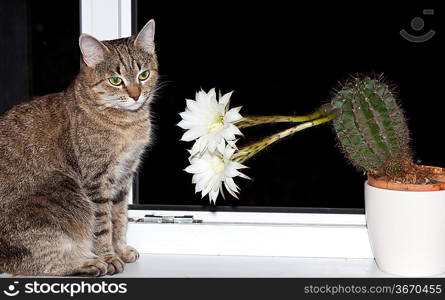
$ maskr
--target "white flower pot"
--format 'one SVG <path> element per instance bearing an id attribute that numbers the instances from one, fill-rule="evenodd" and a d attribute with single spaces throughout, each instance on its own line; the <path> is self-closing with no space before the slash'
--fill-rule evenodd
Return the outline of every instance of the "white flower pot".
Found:
<path id="1" fill-rule="evenodd" d="M 397 191 L 372 187 L 365 182 L 365 205 L 367 226 L 370 243 L 377 265 L 382 271 L 392 274 L 412 277 L 437 275 L 445 272 L 445 191 Z"/>

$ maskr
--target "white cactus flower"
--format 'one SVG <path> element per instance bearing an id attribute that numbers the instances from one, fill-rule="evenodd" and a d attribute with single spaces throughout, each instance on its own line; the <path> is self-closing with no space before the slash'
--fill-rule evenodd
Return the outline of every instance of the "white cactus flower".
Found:
<path id="1" fill-rule="evenodd" d="M 215 89 L 212 89 L 207 93 L 202 90 L 197 92 L 195 100 L 186 99 L 187 105 L 186 110 L 179 115 L 183 118 L 177 125 L 186 130 L 181 139 L 184 141 L 196 141 L 191 151 L 192 156 L 207 151 L 213 152 L 219 149 L 221 150 L 225 148 L 226 143 L 235 148 L 235 143 L 236 135 L 242 135 L 241 131 L 233 124 L 242 119 L 242 117 L 239 112 L 242 107 L 236 107 L 229 110 L 229 103 L 232 92 L 223 95 L 217 100 Z"/>
<path id="2" fill-rule="evenodd" d="M 203 199 L 207 194 L 211 203 L 215 203 L 220 191 L 224 198 L 223 187 L 234 197 L 238 199 L 239 188 L 234 181 L 234 178 L 239 176 L 246 179 L 250 179 L 249 177 L 239 171 L 239 169 L 248 168 L 245 166 L 232 160 L 235 150 L 232 146 L 227 145 L 222 152 L 217 151 L 213 152 L 207 151 L 198 155 L 191 156 L 190 161 L 191 165 L 184 170 L 187 172 L 193 174 L 192 183 L 196 184 L 195 189 L 196 193 L 200 192 Z"/>

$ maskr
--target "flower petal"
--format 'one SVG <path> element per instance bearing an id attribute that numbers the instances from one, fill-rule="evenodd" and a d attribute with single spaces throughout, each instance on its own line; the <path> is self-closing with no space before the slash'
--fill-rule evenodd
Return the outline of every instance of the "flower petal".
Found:
<path id="1" fill-rule="evenodd" d="M 219 103 L 225 105 L 223 106 L 228 106 L 228 105 L 230 101 L 231 96 L 233 93 L 233 91 L 230 92 L 225 94 L 219 99 Z"/>
<path id="2" fill-rule="evenodd" d="M 202 136 L 202 132 L 200 132 L 200 129 L 196 128 L 192 129 L 191 129 L 185 132 L 181 138 L 182 141 L 192 141 L 201 136 Z"/>
<path id="3" fill-rule="evenodd" d="M 224 120 L 227 122 L 235 122 L 240 120 L 243 118 L 239 112 L 241 110 L 241 106 L 230 109 L 225 115 Z"/>

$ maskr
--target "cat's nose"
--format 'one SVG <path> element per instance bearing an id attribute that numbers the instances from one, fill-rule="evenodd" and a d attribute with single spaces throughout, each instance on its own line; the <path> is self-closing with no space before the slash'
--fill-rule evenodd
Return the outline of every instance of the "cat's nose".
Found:
<path id="1" fill-rule="evenodd" d="M 137 86 L 129 86 L 128 89 L 128 93 L 130 97 L 136 101 L 139 99 L 141 93 L 141 89 Z"/>

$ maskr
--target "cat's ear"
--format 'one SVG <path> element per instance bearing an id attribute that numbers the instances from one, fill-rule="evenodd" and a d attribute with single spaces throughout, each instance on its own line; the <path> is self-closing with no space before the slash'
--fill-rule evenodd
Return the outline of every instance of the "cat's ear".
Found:
<path id="1" fill-rule="evenodd" d="M 87 66 L 92 68 L 104 60 L 105 54 L 109 51 L 107 47 L 102 43 L 95 38 L 87 34 L 81 34 L 79 38 L 79 44 L 82 55 L 83 60 Z"/>
<path id="2" fill-rule="evenodd" d="M 151 54 L 153 54 L 155 49 L 154 39 L 155 29 L 155 22 L 152 18 L 142 29 L 138 34 L 134 42 L 134 45 L 143 49 L 147 52 Z"/>

